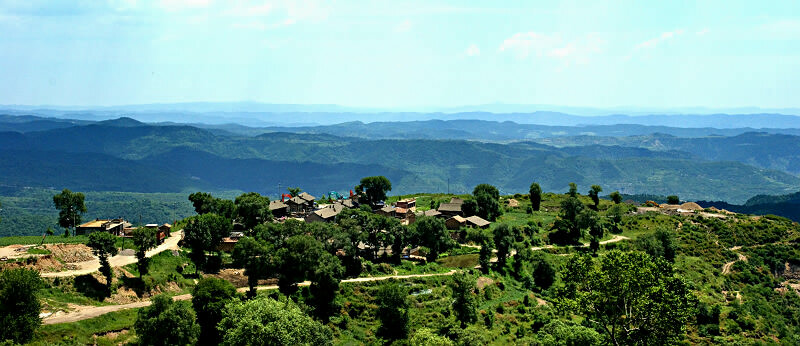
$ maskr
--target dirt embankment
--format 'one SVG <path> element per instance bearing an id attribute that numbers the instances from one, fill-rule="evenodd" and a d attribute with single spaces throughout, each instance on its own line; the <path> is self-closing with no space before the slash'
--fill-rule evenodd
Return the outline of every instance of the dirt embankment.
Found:
<path id="1" fill-rule="evenodd" d="M 94 257 L 90 248 L 84 244 L 45 244 L 45 249 L 51 252 L 51 254 L 57 258 L 62 260 L 67 263 L 74 263 L 92 260 Z"/>

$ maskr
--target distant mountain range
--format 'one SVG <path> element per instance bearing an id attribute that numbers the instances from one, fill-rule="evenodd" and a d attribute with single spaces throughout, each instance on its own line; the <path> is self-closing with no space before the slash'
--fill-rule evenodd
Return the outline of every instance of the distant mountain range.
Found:
<path id="1" fill-rule="evenodd" d="M 526 192 L 531 182 L 538 181 L 546 191 L 565 191 L 569 182 L 577 182 L 581 191 L 587 191 L 592 184 L 601 184 L 607 192 L 618 190 L 625 193 L 679 194 L 684 199 L 723 200 L 739 204 L 757 194 L 785 194 L 800 190 L 800 178 L 788 172 L 795 170 L 800 136 L 748 133 L 730 137 L 721 136 L 684 138 L 662 135 L 616 137 L 621 143 L 611 145 L 581 144 L 559 147 L 528 141 L 497 143 L 444 138 L 457 135 L 459 128 L 468 133 L 495 132 L 500 136 L 520 128 L 519 124 L 491 122 L 436 122 L 376 124 L 342 124 L 342 129 L 353 129 L 334 134 L 273 132 L 247 136 L 219 129 L 214 130 L 185 125 L 150 125 L 128 118 L 96 122 L 61 122 L 46 118 L 0 118 L 3 126 L 14 126 L 48 120 L 42 131 L 0 132 L 0 184 L 19 187 L 30 186 L 100 191 L 179 192 L 198 190 L 242 190 L 277 195 L 279 186 L 300 186 L 312 194 L 350 190 L 362 176 L 384 174 L 393 182 L 392 194 L 423 192 L 468 192 L 477 184 L 487 182 L 498 186 L 503 193 Z M 385 132 L 417 139 L 365 138 L 364 133 L 380 134 Z M 429 133 L 431 138 L 413 137 L 419 133 Z M 442 135 L 436 137 L 435 127 L 440 125 Z M 568 134 L 579 129 L 564 129 Z"/>
<path id="2" fill-rule="evenodd" d="M 506 105 L 500 104 L 445 108 L 425 107 L 402 110 L 360 108 L 331 105 L 268 104 L 255 102 L 196 102 L 100 107 L 17 106 L 13 105 L 0 106 L 0 114 L 23 115 L 36 115 L 84 120 L 100 120 L 128 116 L 144 122 L 165 122 L 219 124 L 236 123 L 249 126 L 275 126 L 328 125 L 354 121 L 368 122 L 385 121 L 465 120 L 512 121 L 517 123 L 557 126 L 635 124 L 639 125 L 690 128 L 712 127 L 717 128 L 800 128 L 800 109 L 776 109 L 740 108 L 721 110 L 698 108 L 688 108 L 672 110 L 623 108 L 603 109 L 592 108 L 526 105 Z"/>

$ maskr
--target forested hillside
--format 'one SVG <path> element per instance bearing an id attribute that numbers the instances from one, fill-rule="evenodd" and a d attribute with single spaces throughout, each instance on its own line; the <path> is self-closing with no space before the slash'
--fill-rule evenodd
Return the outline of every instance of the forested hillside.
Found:
<path id="1" fill-rule="evenodd" d="M 722 200 L 737 204 L 756 194 L 784 194 L 800 190 L 800 178 L 775 170 L 765 170 L 730 160 L 766 165 L 770 162 L 785 162 L 779 168 L 794 168 L 792 153 L 770 156 L 757 148 L 770 147 L 769 141 L 777 137 L 783 147 L 792 147 L 798 137 L 770 135 L 756 136 L 761 142 L 736 146 L 737 140 L 751 138 L 746 135 L 738 136 L 718 145 L 722 148 L 743 147 L 742 152 L 734 157 L 725 156 L 723 148 L 713 158 L 727 161 L 704 160 L 698 151 L 664 150 L 669 148 L 631 148 L 620 146 L 592 146 L 561 148 L 529 142 L 503 144 L 460 140 L 394 139 L 375 140 L 322 134 L 268 133 L 256 136 L 215 135 L 207 130 L 189 126 L 152 126 L 126 118 L 80 126 L 24 133 L 8 132 L 0 134 L 0 155 L 8 159 L 0 161 L 0 173 L 6 177 L 4 184 L 20 187 L 31 186 L 97 191 L 172 192 L 196 189 L 234 189 L 273 194 L 278 184 L 304 186 L 313 194 L 322 194 L 331 190 L 346 191 L 353 187 L 355 177 L 377 174 L 389 175 L 395 183 L 393 192 L 403 194 L 423 191 L 462 192 L 483 181 L 494 181 L 502 192 L 525 192 L 530 179 L 536 179 L 548 190 L 560 190 L 569 182 L 576 182 L 583 191 L 595 182 L 624 193 L 678 194 L 687 199 Z"/>
<path id="2" fill-rule="evenodd" d="M 421 216 L 411 226 L 372 212 L 369 207 L 346 210 L 329 223 L 288 221 L 259 223 L 246 231 L 230 253 L 214 251 L 216 226 L 229 229 L 231 220 L 209 212 L 179 221 L 185 239 L 177 248 L 154 255 L 142 265 L 134 262 L 117 268 L 107 281 L 99 275 L 70 276 L 68 272 L 48 272 L 42 282 L 40 291 L 25 291 L 45 314 L 43 327 L 12 335 L 35 346 L 57 343 L 156 343 L 156 339 L 193 344 L 205 339 L 243 345 L 257 339 L 319 344 L 555 345 L 660 344 L 794 344 L 799 340 L 800 298 L 798 287 L 800 225 L 776 216 L 751 216 L 703 210 L 677 212 L 668 208 L 643 208 L 579 194 L 541 193 L 536 211 L 528 194 L 488 197 L 476 187 L 474 195 L 421 194 L 388 198 L 387 202 L 414 197 L 420 210 L 460 197 L 483 208 L 497 208 L 498 214 L 488 229 L 466 228 L 446 230 L 444 220 Z M 253 217 L 247 208 L 236 208 L 230 216 L 245 224 Z M 7 262 L 8 269 L 38 266 L 37 258 Z M 201 211 L 223 201 L 210 196 L 194 207 Z M 41 191 L 24 198 L 47 199 L 51 191 Z M 418 256 L 401 256 L 399 250 L 406 248 Z M 244 206 L 243 195 L 231 204 Z M 101 197 L 109 201 L 122 195 Z M 5 282 L 20 282 L 11 276 Z"/>

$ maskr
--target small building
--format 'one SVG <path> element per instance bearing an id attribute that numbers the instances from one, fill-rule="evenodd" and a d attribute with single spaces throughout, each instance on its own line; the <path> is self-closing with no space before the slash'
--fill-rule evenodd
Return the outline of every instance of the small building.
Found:
<path id="1" fill-rule="evenodd" d="M 101 231 L 110 233 L 118 236 L 122 236 L 125 234 L 124 229 L 133 225 L 123 219 L 119 218 L 120 219 L 97 219 L 80 225 L 75 228 L 75 235 L 87 235 L 94 232 Z"/>
<path id="2" fill-rule="evenodd" d="M 304 222 L 334 222 L 335 218 L 345 207 L 341 204 L 336 203 L 328 206 L 315 211 L 311 213 L 305 218 Z"/>
<path id="3" fill-rule="evenodd" d="M 388 217 L 396 217 L 396 212 L 394 207 L 386 205 L 388 206 L 384 206 L 376 211 L 376 214 L 382 215 Z"/>
<path id="4" fill-rule="evenodd" d="M 304 214 L 312 210 L 313 210 L 313 201 L 310 202 L 298 196 L 296 196 L 286 201 L 285 203 L 288 207 L 289 213 L 296 214 Z"/>
<path id="5" fill-rule="evenodd" d="M 460 198 L 454 197 L 450 200 L 451 205 L 452 204 L 457 204 L 462 205 L 464 202 L 464 200 Z"/>
<path id="6" fill-rule="evenodd" d="M 301 192 L 297 197 L 299 197 L 305 201 L 313 208 L 314 200 L 315 202 L 315 197 L 305 192 Z"/>
<path id="7" fill-rule="evenodd" d="M 416 209 L 416 199 L 414 198 L 407 198 L 396 202 L 395 206 L 398 208 L 412 209 Z"/>
<path id="8" fill-rule="evenodd" d="M 488 221 L 478 216 L 470 216 L 465 219 L 469 227 L 474 227 L 483 229 L 488 228 L 491 223 L 491 222 Z"/>
<path id="9" fill-rule="evenodd" d="M 233 251 L 234 248 L 240 238 L 244 236 L 244 232 L 231 232 L 228 237 L 224 237 L 218 248 L 219 251 L 229 252 Z"/>
<path id="10" fill-rule="evenodd" d="M 448 230 L 458 230 L 462 227 L 466 226 L 467 224 L 467 220 L 459 215 L 456 215 L 444 221 Z"/>
<path id="11" fill-rule="evenodd" d="M 166 238 L 170 236 L 171 232 L 172 225 L 167 223 L 160 225 L 153 223 L 149 224 L 145 224 L 144 228 L 155 229 L 157 230 L 157 239 L 159 244 L 163 242 Z"/>
<path id="12" fill-rule="evenodd" d="M 289 206 L 284 202 L 277 200 L 273 200 L 275 201 L 270 201 L 269 209 L 273 217 L 277 218 L 286 217 L 289 213 Z"/>
<path id="13" fill-rule="evenodd" d="M 417 216 L 436 217 L 441 217 L 442 215 L 442 213 L 437 210 L 433 209 L 429 209 L 431 210 L 425 210 L 427 211 L 417 213 Z"/>
<path id="14" fill-rule="evenodd" d="M 341 200 L 338 200 L 333 202 L 333 204 L 339 204 L 349 209 L 353 209 L 358 207 L 358 203 L 352 199 L 345 199 Z"/>
<path id="15" fill-rule="evenodd" d="M 463 215 L 462 212 L 462 204 L 452 203 L 442 203 L 437 210 L 443 215 L 448 217 L 459 216 Z"/>

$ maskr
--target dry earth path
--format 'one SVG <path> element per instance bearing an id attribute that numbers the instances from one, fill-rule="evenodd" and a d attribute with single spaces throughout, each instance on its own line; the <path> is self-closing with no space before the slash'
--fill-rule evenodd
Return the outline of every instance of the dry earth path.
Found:
<path id="1" fill-rule="evenodd" d="M 73 263 L 78 269 L 56 272 L 49 272 L 41 273 L 41 277 L 59 277 L 76 276 L 94 273 L 99 270 L 100 266 L 99 260 L 96 256 L 93 260 Z M 146 257 L 151 257 L 161 252 L 168 250 L 175 250 L 179 249 L 178 244 L 182 235 L 182 230 L 173 233 L 162 244 L 146 252 Z M 134 255 L 117 255 L 110 258 L 109 262 L 112 267 L 119 267 L 138 262 Z"/>
<path id="2" fill-rule="evenodd" d="M 731 271 L 732 267 L 736 262 L 741 261 L 747 261 L 748 259 L 746 256 L 740 253 L 736 252 L 737 258 L 738 256 L 737 260 L 728 262 L 723 265 L 722 270 L 722 274 L 725 275 L 729 274 Z M 736 251 L 742 248 L 740 247 L 742 246 L 735 246 L 728 249 L 735 252 Z"/>
<path id="3" fill-rule="evenodd" d="M 79 306 L 74 310 L 67 313 L 50 315 L 43 318 L 42 323 L 46 325 L 62 323 L 70 323 L 100 316 L 109 313 L 127 309 L 138 308 L 149 306 L 152 302 L 150 300 L 126 304 L 99 306 Z M 452 270 L 446 273 L 398 275 L 374 277 L 370 277 L 347 279 L 340 281 L 343 283 L 380 281 L 390 279 L 406 279 L 424 277 L 442 276 L 453 275 L 458 270 Z M 192 298 L 191 294 L 185 294 L 174 296 L 172 300 L 188 300 Z M 268 285 L 264 286 L 257 286 L 257 290 L 271 290 L 278 289 L 278 285 Z M 305 281 L 298 284 L 298 286 L 306 286 L 310 285 L 310 281 Z M 248 290 L 248 287 L 237 288 L 237 291 L 244 292 Z"/>
<path id="4" fill-rule="evenodd" d="M 625 236 L 619 235 L 614 235 L 611 239 L 598 242 L 602 245 L 621 241 L 631 239 Z M 556 247 L 552 245 L 546 245 L 539 247 L 532 247 L 531 250 L 535 251 L 539 251 L 545 249 L 550 249 Z M 580 245 L 575 245 L 571 246 L 576 248 L 583 247 L 588 247 L 591 245 L 588 243 L 584 243 Z M 482 247 L 478 245 L 462 245 L 468 247 L 476 248 L 480 249 Z M 511 250 L 509 255 L 512 256 L 516 254 L 516 250 Z M 490 260 L 490 262 L 496 262 L 498 258 L 495 257 Z M 497 253 L 497 250 L 493 248 L 493 252 Z"/>

